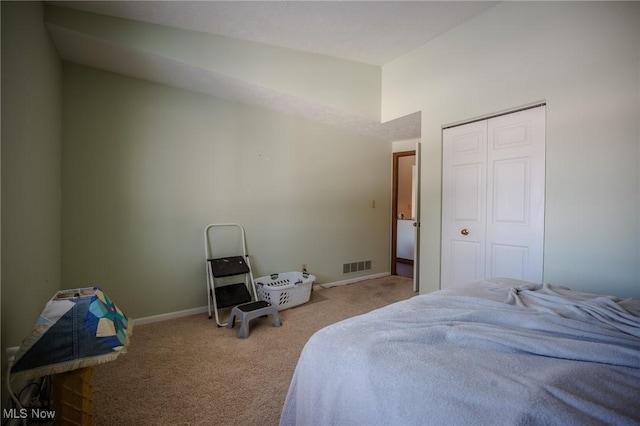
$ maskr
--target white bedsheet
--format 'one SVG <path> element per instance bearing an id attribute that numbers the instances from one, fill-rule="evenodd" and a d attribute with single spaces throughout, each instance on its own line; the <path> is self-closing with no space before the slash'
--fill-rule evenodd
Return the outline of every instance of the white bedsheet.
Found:
<path id="1" fill-rule="evenodd" d="M 296 368 L 282 412 L 280 425 L 501 425 L 640 424 L 640 300 L 626 300 L 570 291 L 559 287 L 532 284 L 511 280 L 496 280 L 415 297 L 333 325 L 318 331 L 305 346 Z"/>

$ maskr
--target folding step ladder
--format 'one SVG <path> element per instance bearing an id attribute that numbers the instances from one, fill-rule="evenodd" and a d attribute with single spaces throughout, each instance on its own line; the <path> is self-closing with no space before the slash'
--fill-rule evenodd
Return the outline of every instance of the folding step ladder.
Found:
<path id="1" fill-rule="evenodd" d="M 207 275 L 208 313 L 210 320 L 212 316 L 212 309 L 215 316 L 217 325 L 222 327 L 228 324 L 220 322 L 219 309 L 233 307 L 250 302 L 257 299 L 257 295 L 249 259 L 246 248 L 245 231 L 241 225 L 235 223 L 207 224 L 204 232 Z M 231 256 L 214 258 L 212 242 L 212 235 L 216 228 L 237 228 L 240 240 L 240 253 Z M 242 282 L 228 283 L 230 278 L 235 278 L 235 282 L 242 278 Z"/>

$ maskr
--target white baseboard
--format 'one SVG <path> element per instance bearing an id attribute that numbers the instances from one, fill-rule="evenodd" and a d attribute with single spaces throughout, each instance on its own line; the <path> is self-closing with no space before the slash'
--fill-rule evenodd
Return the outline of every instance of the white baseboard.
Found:
<path id="1" fill-rule="evenodd" d="M 315 283 L 313 286 L 314 290 L 350 284 L 362 281 L 390 276 L 390 272 L 385 272 L 381 273 L 358 277 L 350 279 L 321 284 Z"/>
<path id="2" fill-rule="evenodd" d="M 207 306 L 200 307 L 184 310 L 134 319 L 132 321 L 133 325 L 136 326 L 158 322 L 173 319 L 194 315 L 206 313 L 209 311 Z M 321 284 L 316 283 L 312 286 L 314 290 L 350 284 L 362 281 L 367 280 L 385 277 L 391 274 L 388 272 L 358 277 L 350 279 Z"/>
<path id="3" fill-rule="evenodd" d="M 136 326 L 158 322 L 173 319 L 194 315 L 206 313 L 209 311 L 207 305 L 202 307 L 194 308 L 185 310 L 150 316 L 141 318 L 133 319 L 132 322 L 134 326 Z"/>

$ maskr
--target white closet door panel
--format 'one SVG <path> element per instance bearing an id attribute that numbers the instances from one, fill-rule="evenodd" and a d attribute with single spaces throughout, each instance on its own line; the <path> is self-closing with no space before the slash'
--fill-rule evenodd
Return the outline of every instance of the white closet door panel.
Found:
<path id="1" fill-rule="evenodd" d="M 453 240 L 451 243 L 450 269 L 451 273 L 451 280 L 452 285 L 461 284 L 482 280 L 484 277 L 484 243 L 476 241 L 467 241 Z"/>
<path id="2" fill-rule="evenodd" d="M 451 177 L 453 181 L 451 185 L 452 209 L 453 220 L 457 222 L 471 222 L 477 225 L 484 217 L 482 206 L 482 198 L 484 195 L 483 181 L 484 173 L 484 164 L 479 163 L 469 164 L 453 166 L 451 172 Z"/>
<path id="3" fill-rule="evenodd" d="M 516 158 L 518 159 L 503 160 L 495 161 L 492 166 L 493 188 L 488 191 L 493 193 L 493 203 L 492 205 L 493 217 L 496 223 L 500 223 L 521 224 L 526 225 L 529 221 L 529 202 L 530 174 L 530 162 L 528 158 Z"/>
<path id="4" fill-rule="evenodd" d="M 489 269 L 494 277 L 505 277 L 524 280 L 527 276 L 527 272 L 529 269 L 529 248 L 525 246 L 508 245 L 500 244 L 492 244 L 489 248 L 491 265 Z"/>
<path id="5" fill-rule="evenodd" d="M 441 288 L 445 288 L 477 280 L 483 277 L 485 264 L 486 190 L 487 121 L 483 121 L 443 130 L 443 178 Z"/>
<path id="6" fill-rule="evenodd" d="M 487 249 L 490 254 L 486 259 L 486 267 L 485 276 L 490 277 L 511 277 L 536 282 L 542 282 L 543 264 L 545 165 L 545 107 L 539 107 L 494 118 L 488 120 L 487 213 Z"/>

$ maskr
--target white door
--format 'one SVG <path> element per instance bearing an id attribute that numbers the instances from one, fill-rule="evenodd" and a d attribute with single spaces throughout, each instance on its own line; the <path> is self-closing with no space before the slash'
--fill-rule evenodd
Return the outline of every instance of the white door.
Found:
<path id="1" fill-rule="evenodd" d="M 441 289 L 458 284 L 480 280 L 484 277 L 485 257 L 486 193 L 487 121 L 481 121 L 448 129 L 443 132 L 442 222 Z"/>
<path id="2" fill-rule="evenodd" d="M 545 188 L 545 106 L 493 118 L 488 121 L 487 216 L 486 277 L 509 277 L 534 282 L 542 282 L 543 272 L 544 212 Z"/>
<path id="3" fill-rule="evenodd" d="M 447 129 L 443 133 L 443 188 L 441 289 L 493 277 L 507 277 L 536 282 L 542 282 L 544 223 L 545 151 L 545 107 L 543 106 Z"/>

